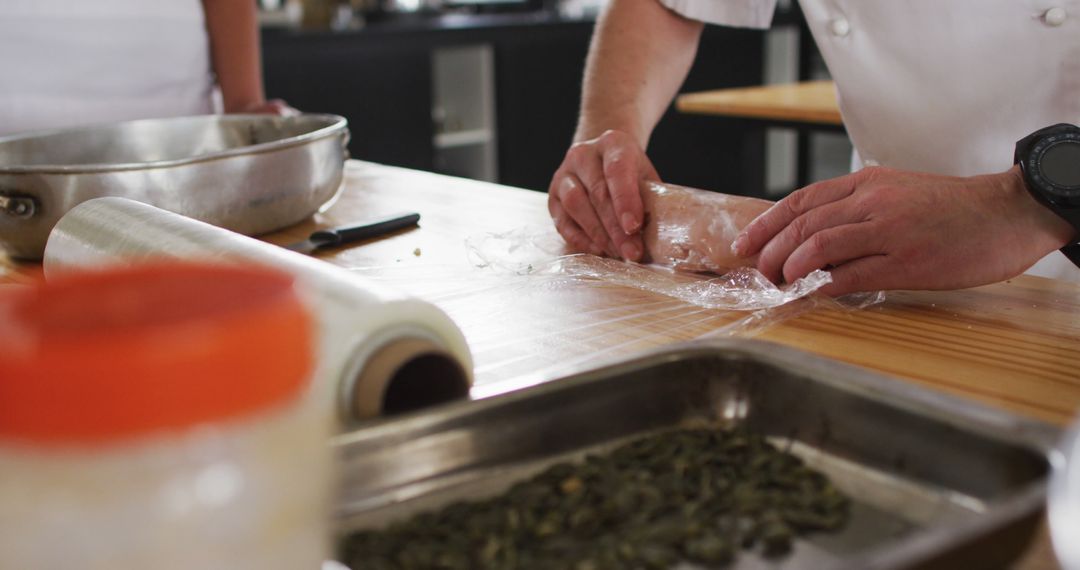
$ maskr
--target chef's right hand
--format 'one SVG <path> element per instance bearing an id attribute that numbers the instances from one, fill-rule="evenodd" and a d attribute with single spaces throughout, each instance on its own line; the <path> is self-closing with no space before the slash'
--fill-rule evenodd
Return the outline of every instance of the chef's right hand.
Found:
<path id="1" fill-rule="evenodd" d="M 242 109 L 230 112 L 253 114 L 267 114 L 287 117 L 300 115 L 302 113 L 291 106 L 285 101 L 281 99 L 270 99 L 249 104 Z"/>
<path id="2" fill-rule="evenodd" d="M 637 141 L 630 135 L 621 131 L 609 130 L 596 138 L 576 143 L 570 148 L 550 184 L 548 203 L 549 211 L 559 232 L 571 247 L 579 251 L 636 261 L 641 260 L 644 250 L 641 234 L 644 214 L 640 189 L 642 180 L 659 180 L 659 176 Z"/>

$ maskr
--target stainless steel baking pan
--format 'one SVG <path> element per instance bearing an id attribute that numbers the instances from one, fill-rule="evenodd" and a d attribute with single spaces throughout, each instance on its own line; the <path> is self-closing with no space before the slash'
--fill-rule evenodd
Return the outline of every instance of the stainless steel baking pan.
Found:
<path id="1" fill-rule="evenodd" d="M 0 138 L 0 243 L 14 257 L 40 259 L 50 230 L 67 210 L 84 201 L 101 196 L 118 196 L 133 199 L 249 235 L 272 231 L 304 220 L 333 198 L 340 187 L 349 134 L 345 119 L 334 115 L 304 114 L 288 117 L 261 115 L 216 115 L 142 120 Z"/>
<path id="2" fill-rule="evenodd" d="M 1006 567 L 1027 545 L 1044 508 L 1049 455 L 1058 434 L 1055 428 L 787 348 L 753 341 L 727 341 L 683 345 L 540 386 L 484 400 L 452 404 L 398 419 L 385 420 L 334 439 L 344 465 L 344 485 L 338 512 L 341 531 L 375 527 L 459 499 L 489 496 L 555 462 L 604 448 L 631 436 L 699 420 L 741 425 L 774 439 L 825 473 L 854 500 L 851 520 L 843 532 L 800 538 L 790 556 L 775 562 L 744 552 L 733 568 L 875 569 L 880 568 L 990 569 Z"/>

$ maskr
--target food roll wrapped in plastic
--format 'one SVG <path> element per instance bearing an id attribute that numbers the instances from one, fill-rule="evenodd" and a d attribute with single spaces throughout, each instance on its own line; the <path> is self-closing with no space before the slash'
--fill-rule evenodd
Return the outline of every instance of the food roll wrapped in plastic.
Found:
<path id="1" fill-rule="evenodd" d="M 735 268 L 756 265 L 757 257 L 741 258 L 732 253 L 731 244 L 745 226 L 774 204 L 770 201 L 647 181 L 642 183 L 642 196 L 646 217 L 642 232 L 647 257 L 646 261 L 687 271 L 723 274 Z"/>

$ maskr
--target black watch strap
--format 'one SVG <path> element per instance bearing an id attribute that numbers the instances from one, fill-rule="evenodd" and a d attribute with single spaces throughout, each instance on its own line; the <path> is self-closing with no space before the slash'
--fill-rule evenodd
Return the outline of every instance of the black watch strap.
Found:
<path id="1" fill-rule="evenodd" d="M 1075 181 L 1063 182 L 1050 175 L 1051 171 L 1044 172 L 1042 166 L 1043 157 L 1049 156 L 1048 148 L 1064 144 L 1058 148 L 1070 147 L 1073 161 L 1080 141 L 1080 127 L 1065 123 L 1061 123 L 1038 130 L 1017 142 L 1014 153 L 1014 162 L 1020 166 L 1026 188 L 1033 198 L 1069 223 L 1080 233 L 1080 188 Z M 1059 250 L 1075 265 L 1080 267 L 1080 236 L 1073 242 L 1063 247 Z M 1076 178 L 1075 169 L 1072 174 L 1063 178 Z"/>
<path id="2" fill-rule="evenodd" d="M 1067 244 L 1059 250 L 1075 265 L 1080 269 L 1080 208 L 1062 208 L 1055 205 L 1050 205 L 1044 200 L 1044 204 L 1051 208 L 1058 216 L 1070 223 L 1077 232 L 1077 236 L 1072 243 Z"/>

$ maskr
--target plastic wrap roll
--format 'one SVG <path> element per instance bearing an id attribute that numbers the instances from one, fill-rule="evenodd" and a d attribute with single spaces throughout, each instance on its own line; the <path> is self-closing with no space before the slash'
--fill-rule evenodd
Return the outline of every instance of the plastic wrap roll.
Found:
<path id="1" fill-rule="evenodd" d="M 56 225 L 48 240 L 44 256 L 45 278 L 65 270 L 133 263 L 143 259 L 168 257 L 209 261 L 240 260 L 267 264 L 295 274 L 319 322 L 319 356 L 315 381 L 315 397 L 326 398 L 326 406 L 336 408 L 345 422 L 411 409 L 466 396 L 473 376 L 470 352 L 461 331 L 445 313 L 433 305 L 357 276 L 327 263 L 217 227 L 127 199 L 110 197 L 87 201 L 70 210 Z"/>

